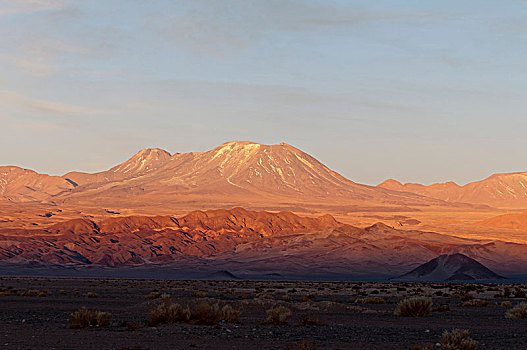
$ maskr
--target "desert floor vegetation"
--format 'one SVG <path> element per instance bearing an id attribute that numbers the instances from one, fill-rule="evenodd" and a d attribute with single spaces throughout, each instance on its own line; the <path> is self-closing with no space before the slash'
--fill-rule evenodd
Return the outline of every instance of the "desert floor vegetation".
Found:
<path id="1" fill-rule="evenodd" d="M 510 309 L 506 312 L 505 317 L 509 319 L 527 319 L 527 302 L 522 302 Z"/>
<path id="2" fill-rule="evenodd" d="M 432 306 L 433 304 L 432 299 L 424 297 L 411 297 L 413 298 L 404 299 L 398 303 L 394 312 L 395 315 L 401 317 L 422 317 L 428 315 L 432 312 Z"/>
<path id="3" fill-rule="evenodd" d="M 95 327 L 99 328 L 103 327 L 107 327 L 110 325 L 110 321 L 111 315 L 107 312 L 96 310 L 90 310 L 84 307 L 83 307 L 71 314 L 70 321 L 70 328 L 82 328 Z"/>
<path id="4" fill-rule="evenodd" d="M 8 343 L 14 349 L 32 348 L 32 337 L 37 331 L 43 348 L 83 348 L 78 344 L 92 344 L 88 348 L 171 349 L 177 343 L 179 348 L 194 348 L 237 349 L 249 350 L 262 348 L 283 349 L 287 347 L 299 349 L 353 348 L 370 349 L 425 349 L 430 343 L 433 349 L 439 348 L 444 330 L 449 331 L 450 339 L 465 339 L 464 344 L 472 343 L 451 329 L 470 329 L 469 337 L 480 343 L 480 348 L 501 349 L 512 349 L 526 343 L 525 324 L 521 319 L 526 313 L 525 299 L 515 297 L 527 287 L 522 284 L 433 283 L 258 281 L 224 281 L 49 278 L 5 278 L 0 278 L 0 329 L 8 331 L 0 334 L 2 344 Z M 98 297 L 87 297 L 88 293 L 95 293 Z M 489 332 L 489 323 L 494 331 Z"/>
<path id="5" fill-rule="evenodd" d="M 468 330 L 454 329 L 450 331 L 444 331 L 441 337 L 440 345 L 442 350 L 474 350 L 478 349 L 478 342 L 469 337 L 470 333 Z"/>

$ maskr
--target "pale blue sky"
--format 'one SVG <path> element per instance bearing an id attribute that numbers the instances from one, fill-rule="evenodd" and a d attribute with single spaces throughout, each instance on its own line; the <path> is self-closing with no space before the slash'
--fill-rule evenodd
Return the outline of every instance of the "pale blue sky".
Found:
<path id="1" fill-rule="evenodd" d="M 70 170 L 95 171 L 107 169 L 144 147 L 160 147 L 172 152 L 204 151 L 230 140 L 249 140 L 269 144 L 287 142 L 307 152 L 354 181 L 375 185 L 387 178 L 426 183 L 453 180 L 460 183 L 481 179 L 492 173 L 527 170 L 527 115 L 527 1 L 515 0 L 432 1 L 224 0 L 164 1 L 103 0 L 83 1 L 53 0 L 0 0 L 0 164 L 21 166 L 52 174 L 62 174 Z"/>

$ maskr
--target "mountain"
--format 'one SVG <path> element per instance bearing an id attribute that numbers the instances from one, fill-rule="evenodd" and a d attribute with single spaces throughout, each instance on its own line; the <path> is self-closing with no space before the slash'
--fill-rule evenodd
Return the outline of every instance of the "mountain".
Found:
<path id="1" fill-rule="evenodd" d="M 506 214 L 500 215 L 487 219 L 477 222 L 476 225 L 484 226 L 489 227 L 501 229 L 508 229 L 527 230 L 527 212 L 516 214 Z"/>
<path id="2" fill-rule="evenodd" d="M 288 212 L 273 213 L 235 208 L 192 212 L 182 217 L 160 216 L 135 216 L 115 217 L 97 222 L 84 218 L 65 221 L 45 228 L 23 229 L 0 229 L 0 262 L 18 266 L 33 264 L 68 266 L 76 268 L 83 267 L 155 268 L 159 271 L 184 271 L 208 276 L 219 271 L 228 271 L 235 276 L 260 278 L 272 276 L 283 278 L 385 278 L 403 273 L 441 254 L 461 253 L 483 262 L 501 273 L 523 273 L 527 262 L 527 244 L 461 238 L 449 235 L 411 230 L 398 230 L 381 223 L 364 228 L 355 227 L 335 220 L 332 216 L 304 217 Z M 437 263 L 449 274 L 442 278 L 457 277 L 456 273 L 464 273 L 475 278 L 485 277 L 482 268 L 455 255 L 447 262 Z"/>
<path id="3" fill-rule="evenodd" d="M 93 183 L 104 183 L 129 178 L 137 177 L 159 168 L 171 159 L 171 154 L 167 151 L 154 148 L 156 149 L 143 149 L 126 161 L 106 171 L 92 174 L 80 172 L 71 172 L 61 176 L 76 186 L 80 186 Z"/>
<path id="4" fill-rule="evenodd" d="M 505 278 L 495 273 L 477 261 L 463 254 L 456 253 L 454 254 L 443 254 L 423 264 L 411 271 L 397 278 L 398 280 L 425 281 L 442 281 L 465 280 L 497 280 Z"/>
<path id="5" fill-rule="evenodd" d="M 0 200 L 16 202 L 43 201 L 47 200 L 53 196 L 60 194 L 62 192 L 75 188 L 68 180 L 57 176 L 52 176 L 36 173 L 35 171 L 13 166 L 0 166 Z"/>
<path id="6" fill-rule="evenodd" d="M 509 173 L 495 174 L 483 180 L 460 186 L 453 182 L 440 183 L 427 186 L 419 184 L 409 183 L 404 184 L 392 179 L 387 180 L 376 187 L 398 191 L 402 191 L 439 199 L 449 202 L 457 202 L 479 204 L 483 204 L 496 207 L 507 208 L 527 208 L 527 172 L 519 172 L 517 173 Z"/>
<path id="7" fill-rule="evenodd" d="M 345 213 L 361 207 L 370 210 L 381 207 L 393 210 L 415 210 L 410 206 L 451 206 L 443 201 L 424 197 L 420 195 L 358 184 L 333 171 L 311 156 L 288 144 L 266 145 L 250 142 L 228 142 L 210 151 L 172 154 L 160 149 L 144 149 L 125 162 L 103 172 L 95 173 L 70 172 L 61 177 L 41 176 L 44 186 L 34 189 L 32 197 L 28 197 L 25 179 L 17 180 L 21 185 L 11 190 L 11 200 L 19 199 L 50 202 L 56 205 L 79 208 L 96 206 L 116 209 L 145 208 L 163 210 L 168 207 L 186 210 L 207 207 L 226 208 L 236 206 L 247 206 L 278 210 L 304 207 L 304 211 L 332 208 Z M 10 186 L 13 179 L 9 178 L 5 183 Z M 49 187 L 55 190 L 45 190 Z"/>

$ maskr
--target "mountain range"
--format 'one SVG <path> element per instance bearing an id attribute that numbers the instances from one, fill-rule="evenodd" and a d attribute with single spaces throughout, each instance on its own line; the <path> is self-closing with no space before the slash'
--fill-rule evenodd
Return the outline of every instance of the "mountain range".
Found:
<path id="1" fill-rule="evenodd" d="M 414 183 L 408 183 L 404 184 L 392 179 L 387 180 L 376 187 L 422 195 L 427 197 L 440 199 L 449 202 L 459 202 L 481 204 L 503 208 L 527 208 L 527 172 L 518 172 L 516 173 L 509 173 L 495 174 L 483 180 L 469 183 L 463 186 L 461 186 L 453 182 L 449 182 L 433 184 L 428 186 Z"/>
<path id="2" fill-rule="evenodd" d="M 53 205 L 90 206 L 95 202 L 101 206 L 116 208 L 175 205 L 187 209 L 200 209 L 204 207 L 230 208 L 236 205 L 276 210 L 293 208 L 297 206 L 322 208 L 326 207 L 345 212 L 357 207 L 374 209 L 381 207 L 393 211 L 432 206 L 445 207 L 463 206 L 477 208 L 482 206 L 511 207 L 527 207 L 527 173 L 499 174 L 482 181 L 460 186 L 452 182 L 427 186 L 416 184 L 402 184 L 394 180 L 388 180 L 377 186 L 370 186 L 356 183 L 331 170 L 315 158 L 288 144 L 266 145 L 249 142 L 228 142 L 210 151 L 172 154 L 160 149 L 143 149 L 123 163 L 99 173 L 70 172 L 62 176 L 50 176 L 13 166 L 0 166 L 0 200 L 19 203 L 49 203 Z"/>
<path id="3" fill-rule="evenodd" d="M 14 166 L 0 166 L 0 261 L 11 266 L 44 266 L 144 268 L 150 266 L 162 267 L 163 271 L 181 271 L 213 276 L 219 271 L 227 276 L 263 276 L 269 274 L 286 278 L 309 276 L 344 278 L 363 276 L 393 277 L 404 273 L 443 254 L 461 253 L 484 264 L 501 274 L 525 274 L 527 259 L 526 214 L 520 214 L 527 206 L 525 173 L 500 174 L 463 186 L 452 183 L 431 185 L 403 184 L 391 179 L 377 186 L 359 184 L 344 177 L 309 155 L 288 144 L 266 145 L 250 142 L 228 142 L 209 151 L 173 154 L 160 149 L 144 149 L 122 163 L 99 173 L 70 172 L 62 176 L 52 176 Z"/>
<path id="4" fill-rule="evenodd" d="M 208 271 L 212 273 L 218 270 L 229 271 L 237 276 L 264 276 L 272 273 L 285 278 L 323 276 L 327 278 L 354 278 L 362 276 L 385 278 L 402 274 L 441 254 L 463 253 L 502 273 L 519 273 L 527 263 L 527 244 L 516 244 L 508 242 L 460 238 L 455 236 L 414 230 L 399 230 L 380 223 L 362 229 L 339 222 L 329 215 L 313 218 L 301 217 L 289 212 L 272 213 L 234 208 L 229 210 L 194 211 L 182 217 L 158 216 L 153 217 L 139 216 L 109 218 L 99 222 L 83 219 L 74 219 L 47 227 L 24 230 L 16 229 L 0 229 L 0 261 L 11 264 L 107 267 L 125 267 L 156 266 L 160 270 Z"/>

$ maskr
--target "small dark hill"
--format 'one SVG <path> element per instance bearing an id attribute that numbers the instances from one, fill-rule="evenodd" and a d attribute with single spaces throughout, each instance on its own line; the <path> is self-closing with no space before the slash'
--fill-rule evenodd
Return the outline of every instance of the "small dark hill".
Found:
<path id="1" fill-rule="evenodd" d="M 204 279 L 209 280 L 241 280 L 241 278 L 236 276 L 230 272 L 226 270 L 220 270 L 222 271 L 217 271 L 211 274 L 206 276 Z"/>
<path id="2" fill-rule="evenodd" d="M 447 254 L 441 255 L 419 266 L 413 270 L 394 279 L 396 280 L 425 281 L 443 281 L 466 280 L 494 280 L 503 279 L 505 278 L 495 273 L 477 261 L 463 254 L 457 253 L 449 255 Z"/>

